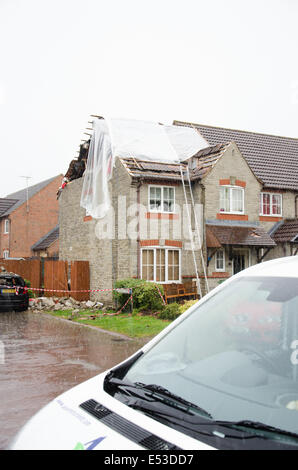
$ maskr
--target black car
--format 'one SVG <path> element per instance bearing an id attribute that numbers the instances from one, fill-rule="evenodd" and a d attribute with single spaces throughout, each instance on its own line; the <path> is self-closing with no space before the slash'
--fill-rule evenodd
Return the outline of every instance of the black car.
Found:
<path id="1" fill-rule="evenodd" d="M 20 276 L 16 274 L 9 272 L 4 271 L 0 273 L 0 309 L 6 311 L 24 311 L 28 309 L 29 303 L 29 296 L 28 291 L 26 287 L 24 279 Z"/>

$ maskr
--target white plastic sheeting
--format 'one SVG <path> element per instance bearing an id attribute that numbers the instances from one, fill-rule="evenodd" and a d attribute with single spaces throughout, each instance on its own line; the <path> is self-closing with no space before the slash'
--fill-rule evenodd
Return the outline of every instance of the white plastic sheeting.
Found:
<path id="1" fill-rule="evenodd" d="M 200 150 L 209 146 L 208 142 L 194 129 L 189 127 L 163 125 L 152 122 L 123 119 L 94 119 L 93 124 L 93 134 L 91 139 L 81 198 L 81 206 L 86 209 L 89 215 L 96 219 L 104 218 L 110 207 L 110 197 L 107 183 L 111 180 L 116 157 L 133 157 L 140 160 L 170 163 L 178 163 L 191 157 Z"/>

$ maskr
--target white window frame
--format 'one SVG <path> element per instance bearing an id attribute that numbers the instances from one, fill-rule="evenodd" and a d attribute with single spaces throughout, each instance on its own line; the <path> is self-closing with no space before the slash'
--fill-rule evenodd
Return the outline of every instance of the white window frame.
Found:
<path id="1" fill-rule="evenodd" d="M 181 254 L 181 249 L 177 248 L 178 247 L 166 246 L 167 247 L 161 246 L 146 246 L 141 249 L 141 260 L 140 265 L 141 279 L 143 279 L 142 275 L 143 269 L 143 251 L 146 250 L 153 250 L 153 267 L 154 279 L 152 280 L 148 280 L 148 282 L 153 282 L 161 284 L 174 283 L 181 283 L 181 275 L 182 271 L 181 262 L 182 257 Z M 178 252 L 179 254 L 179 279 L 177 280 L 169 280 L 168 277 L 168 251 L 173 251 L 173 250 Z M 156 278 L 156 250 L 158 249 L 165 250 L 165 281 L 157 281 Z"/>
<path id="2" fill-rule="evenodd" d="M 3 259 L 5 259 L 9 258 L 9 250 L 3 250 Z"/>
<path id="3" fill-rule="evenodd" d="M 225 272 L 225 250 L 223 249 L 219 249 L 221 250 L 217 250 L 215 254 L 215 271 L 218 272 Z M 218 254 L 221 253 L 222 253 L 222 258 L 223 266 L 222 268 L 218 268 L 217 264 L 218 258 Z"/>
<path id="4" fill-rule="evenodd" d="M 149 185 L 148 188 L 148 208 L 149 212 L 160 213 L 170 214 L 175 213 L 176 204 L 175 203 L 175 196 L 176 198 L 175 190 L 175 186 L 157 185 Z M 153 188 L 157 188 L 161 189 L 161 209 L 151 209 L 150 206 L 150 189 Z M 174 205 L 173 211 L 165 211 L 164 208 L 164 188 L 173 189 L 174 195 L 174 202 L 173 207 Z"/>
<path id="5" fill-rule="evenodd" d="M 8 218 L 4 219 L 4 234 L 8 234 L 9 232 L 10 227 L 10 223 L 8 222 L 10 222 Z"/>
<path id="6" fill-rule="evenodd" d="M 282 205 L 282 194 L 278 193 L 262 192 L 260 194 L 260 215 L 262 216 L 273 217 L 271 216 L 278 217 L 282 217 L 283 208 Z M 274 214 L 272 211 L 272 202 L 273 196 L 277 196 L 280 197 L 280 212 L 279 214 L 277 213 Z M 263 195 L 269 195 L 270 197 L 270 213 L 268 214 L 264 214 L 263 211 Z"/>
<path id="7" fill-rule="evenodd" d="M 219 213 L 228 214 L 243 214 L 245 213 L 244 198 L 244 188 L 240 186 L 230 185 L 220 185 L 220 193 L 222 188 L 228 188 L 229 190 L 229 195 L 230 209 L 232 206 L 232 198 L 233 190 L 238 189 L 236 190 L 241 191 L 242 197 L 242 205 L 243 209 L 240 211 L 229 211 L 221 210 L 220 203 L 219 201 Z M 219 195 L 219 199 L 221 200 L 221 195 Z"/>

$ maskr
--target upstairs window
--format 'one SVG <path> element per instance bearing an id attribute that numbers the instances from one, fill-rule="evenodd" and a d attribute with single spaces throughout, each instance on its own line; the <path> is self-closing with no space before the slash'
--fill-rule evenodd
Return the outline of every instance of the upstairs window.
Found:
<path id="1" fill-rule="evenodd" d="M 160 212 L 173 213 L 175 208 L 175 191 L 174 187 L 160 186 L 149 186 L 149 210 L 155 212 Z"/>
<path id="2" fill-rule="evenodd" d="M 9 219 L 5 219 L 4 222 L 4 234 L 8 234 L 9 232 Z"/>
<path id="3" fill-rule="evenodd" d="M 5 259 L 9 258 L 9 250 L 4 250 L 3 253 L 3 258 Z"/>
<path id="4" fill-rule="evenodd" d="M 220 212 L 228 213 L 243 214 L 244 212 L 244 189 L 236 186 L 220 186 Z"/>
<path id="5" fill-rule="evenodd" d="M 282 214 L 282 198 L 281 194 L 267 193 L 261 193 L 260 198 L 260 215 L 277 216 L 281 216 Z"/>

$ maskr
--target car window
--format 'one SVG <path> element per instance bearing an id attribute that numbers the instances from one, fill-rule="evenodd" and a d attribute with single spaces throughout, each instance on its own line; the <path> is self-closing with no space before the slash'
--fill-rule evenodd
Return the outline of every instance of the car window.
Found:
<path id="1" fill-rule="evenodd" d="M 298 432 L 298 280 L 291 278 L 268 278 L 244 277 L 232 282 L 201 304 L 188 316 L 136 362 L 127 373 L 126 377 L 129 381 L 160 385 L 208 411 L 217 420 L 253 420 Z"/>

